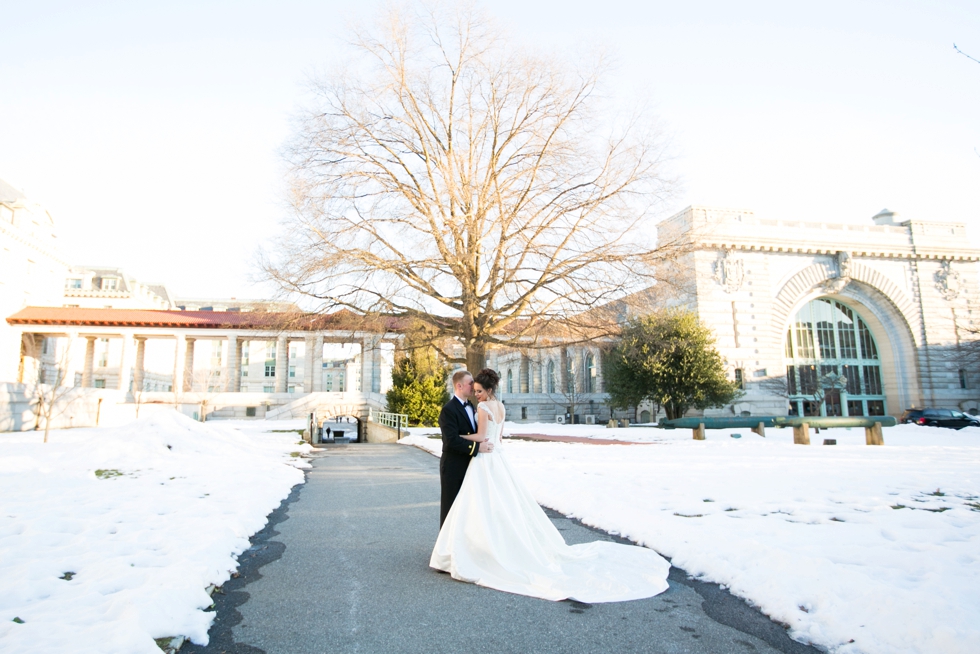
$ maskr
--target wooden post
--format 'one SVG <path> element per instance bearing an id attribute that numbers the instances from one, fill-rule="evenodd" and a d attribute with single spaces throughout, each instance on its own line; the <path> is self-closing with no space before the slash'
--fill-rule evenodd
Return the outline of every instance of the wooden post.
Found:
<path id="1" fill-rule="evenodd" d="M 884 445 L 881 423 L 875 422 L 873 426 L 865 428 L 866 434 L 866 445 Z"/>
<path id="2" fill-rule="evenodd" d="M 763 422 L 759 422 L 756 427 L 751 428 L 751 431 L 762 437 L 765 437 L 765 427 Z"/>
<path id="3" fill-rule="evenodd" d="M 699 423 L 698 427 L 693 430 L 693 440 L 705 440 L 705 427 L 704 423 Z"/>
<path id="4" fill-rule="evenodd" d="M 793 427 L 794 437 L 794 444 L 801 444 L 808 445 L 810 444 L 809 433 L 809 423 L 803 423 Z"/>

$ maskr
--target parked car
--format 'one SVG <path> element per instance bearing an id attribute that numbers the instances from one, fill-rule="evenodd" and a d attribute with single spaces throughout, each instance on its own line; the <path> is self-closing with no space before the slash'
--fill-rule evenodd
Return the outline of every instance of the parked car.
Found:
<path id="1" fill-rule="evenodd" d="M 900 422 L 905 423 L 912 423 L 925 426 L 933 426 L 960 429 L 970 426 L 975 427 L 980 427 L 980 420 L 976 417 L 955 410 L 945 409 L 914 409 L 905 411 Z"/>

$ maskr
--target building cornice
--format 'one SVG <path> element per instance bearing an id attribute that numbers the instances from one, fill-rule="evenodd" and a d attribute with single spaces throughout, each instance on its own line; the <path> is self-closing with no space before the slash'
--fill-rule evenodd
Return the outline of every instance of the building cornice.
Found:
<path id="1" fill-rule="evenodd" d="M 50 246 L 46 246 L 33 235 L 25 234 L 24 231 L 8 223 L 0 222 L 0 232 L 12 239 L 28 247 L 53 260 L 60 265 L 67 268 L 68 264 L 62 257 L 61 253 L 55 248 Z"/>

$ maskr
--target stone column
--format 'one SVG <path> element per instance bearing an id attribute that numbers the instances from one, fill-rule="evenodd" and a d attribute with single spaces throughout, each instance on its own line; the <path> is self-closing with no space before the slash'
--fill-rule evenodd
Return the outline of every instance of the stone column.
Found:
<path id="1" fill-rule="evenodd" d="M 303 381 L 303 389 L 304 393 L 310 393 L 313 389 L 313 380 L 314 340 L 312 336 L 306 336 L 304 339 L 304 358 Z"/>
<path id="2" fill-rule="evenodd" d="M 183 389 L 184 369 L 187 343 L 185 335 L 177 334 L 175 343 L 172 388 L 175 393 L 180 393 Z"/>
<path id="3" fill-rule="evenodd" d="M 130 383 L 131 379 L 130 372 L 132 358 L 132 349 L 133 341 L 132 337 L 124 334 L 120 338 L 121 342 L 120 361 L 118 370 L 117 389 L 127 393 L 130 389 Z"/>
<path id="4" fill-rule="evenodd" d="M 323 354 L 324 340 L 322 334 L 317 334 L 313 341 L 313 352 L 311 357 L 311 371 L 312 381 L 311 392 L 322 392 L 323 380 Z M 341 388 L 337 388 L 341 392 L 346 389 Z"/>
<path id="5" fill-rule="evenodd" d="M 196 339 L 192 338 L 185 338 L 185 344 L 183 362 L 182 391 L 189 392 L 193 391 L 195 346 Z"/>
<path id="6" fill-rule="evenodd" d="M 380 392 L 380 375 L 377 375 L 379 349 L 377 337 L 369 336 L 362 339 L 361 366 L 361 392 L 365 393 L 376 392 Z"/>
<path id="7" fill-rule="evenodd" d="M 287 390 L 289 358 L 288 357 L 288 341 L 285 334 L 280 334 L 277 339 L 276 354 L 275 387 L 275 392 L 284 394 Z"/>
<path id="8" fill-rule="evenodd" d="M 92 336 L 86 336 L 86 345 L 82 378 L 82 387 L 89 388 L 93 386 L 94 366 L 94 354 L 96 337 Z"/>
<path id="9" fill-rule="evenodd" d="M 522 353 L 520 361 L 519 374 L 519 392 L 522 394 L 528 394 L 530 392 L 530 360 L 528 356 Z"/>
<path id="10" fill-rule="evenodd" d="M 133 392 L 140 392 L 143 390 L 145 371 L 145 354 L 146 338 L 136 337 L 136 357 L 133 378 Z"/>
<path id="11" fill-rule="evenodd" d="M 560 350 L 558 378 L 560 389 L 555 389 L 560 393 L 567 393 L 569 388 L 569 353 L 567 347 L 562 347 Z"/>
<path id="12" fill-rule="evenodd" d="M 242 343 L 238 338 L 237 334 L 231 334 L 226 337 L 227 351 L 227 356 L 225 369 L 227 377 L 225 383 L 225 388 L 226 392 L 239 392 L 241 380 L 241 354 Z"/>

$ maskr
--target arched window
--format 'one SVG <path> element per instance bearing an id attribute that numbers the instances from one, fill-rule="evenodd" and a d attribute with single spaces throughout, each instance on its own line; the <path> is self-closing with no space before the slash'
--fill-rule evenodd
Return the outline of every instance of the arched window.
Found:
<path id="1" fill-rule="evenodd" d="M 586 355 L 585 366 L 585 385 L 584 392 L 588 393 L 592 393 L 596 391 L 596 369 L 593 355 L 590 353 Z"/>
<path id="2" fill-rule="evenodd" d="M 547 366 L 547 393 L 555 393 L 557 384 L 555 364 L 554 359 L 549 359 Z"/>
<path id="3" fill-rule="evenodd" d="M 876 343 L 867 325 L 851 307 L 827 298 L 820 298 L 807 303 L 797 313 L 786 333 L 787 387 L 791 415 L 885 415 L 886 409 L 879 358 Z"/>
<path id="4" fill-rule="evenodd" d="M 512 369 L 508 369 L 507 374 L 507 393 L 513 393 L 513 373 Z"/>

